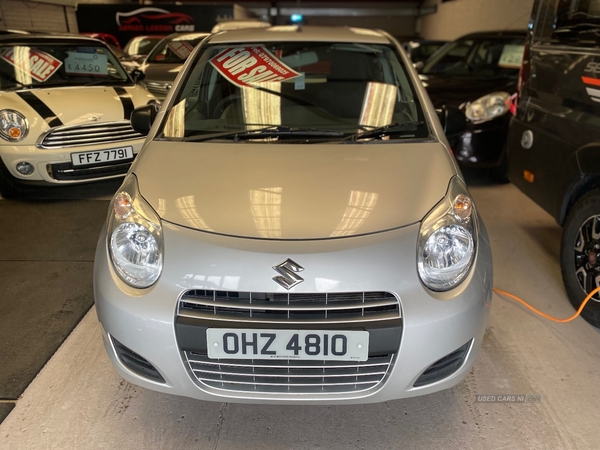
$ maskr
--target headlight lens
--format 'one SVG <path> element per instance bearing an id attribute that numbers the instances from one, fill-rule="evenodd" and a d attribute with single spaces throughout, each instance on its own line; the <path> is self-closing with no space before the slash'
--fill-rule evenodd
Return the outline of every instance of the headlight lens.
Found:
<path id="1" fill-rule="evenodd" d="M 114 197 L 110 205 L 107 229 L 108 249 L 114 269 L 121 279 L 128 284 L 137 288 L 146 288 L 154 284 L 158 279 L 162 271 L 163 261 L 163 246 L 162 229 L 158 215 L 153 210 L 143 199 L 137 191 L 137 179 L 132 173 L 127 178 L 122 186 Z"/>
<path id="2" fill-rule="evenodd" d="M 27 120 L 24 115 L 17 111 L 8 109 L 0 111 L 0 136 L 5 140 L 13 142 L 17 142 L 20 141 L 26 137 L 29 129 Z"/>
<path id="3" fill-rule="evenodd" d="M 511 98 L 510 93 L 504 92 L 495 92 L 484 96 L 469 104 L 465 111 L 466 118 L 475 123 L 480 123 L 488 121 L 501 116 L 510 110 Z"/>
<path id="4" fill-rule="evenodd" d="M 418 242 L 418 253 L 417 262 L 419 275 L 425 286 L 434 291 L 446 291 L 456 286 L 465 279 L 473 263 L 476 250 L 476 216 L 473 203 L 463 182 L 460 178 L 454 177 L 450 183 L 447 195 L 428 215 L 422 222 Z"/>

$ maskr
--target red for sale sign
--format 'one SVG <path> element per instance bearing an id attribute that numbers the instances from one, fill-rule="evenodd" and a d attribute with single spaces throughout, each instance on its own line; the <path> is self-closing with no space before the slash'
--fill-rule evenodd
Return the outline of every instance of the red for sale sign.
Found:
<path id="1" fill-rule="evenodd" d="M 190 55 L 194 48 L 192 45 L 185 41 L 171 41 L 167 45 L 180 59 L 185 60 Z"/>
<path id="2" fill-rule="evenodd" d="M 53 75 L 62 65 L 61 61 L 46 53 L 30 47 L 27 52 L 20 52 L 18 48 L 16 53 L 14 48 L 9 48 L 0 54 L 0 58 L 8 62 L 17 68 L 27 73 L 34 79 L 41 82 L 45 81 Z"/>
<path id="3" fill-rule="evenodd" d="M 248 86 L 255 83 L 284 81 L 302 75 L 286 65 L 266 49 L 262 47 L 237 47 L 226 49 L 211 59 L 210 62 L 224 77 L 237 86 Z"/>

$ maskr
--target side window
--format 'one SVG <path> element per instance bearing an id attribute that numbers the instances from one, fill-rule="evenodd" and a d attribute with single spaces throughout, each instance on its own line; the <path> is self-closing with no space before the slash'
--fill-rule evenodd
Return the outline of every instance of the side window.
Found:
<path id="1" fill-rule="evenodd" d="M 551 43 L 561 45 L 575 45 L 589 47 L 595 47 L 600 45 L 600 36 L 598 33 L 598 27 L 600 27 L 600 0 L 558 0 L 556 6 L 556 18 L 554 28 L 551 37 Z"/>

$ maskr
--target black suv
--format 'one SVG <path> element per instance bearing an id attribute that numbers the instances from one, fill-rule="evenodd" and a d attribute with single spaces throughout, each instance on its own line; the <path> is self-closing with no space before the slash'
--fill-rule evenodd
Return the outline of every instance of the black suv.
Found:
<path id="1" fill-rule="evenodd" d="M 563 228 L 560 262 L 563 280 L 570 301 L 576 309 L 591 291 L 600 285 L 600 133 L 600 36 L 598 32 L 600 25 L 599 2 L 574 2 L 567 0 L 535 0 L 521 73 L 516 115 L 511 120 L 509 132 L 509 179 L 521 190 L 552 215 Z M 595 327 L 600 327 L 600 295 L 596 294 L 582 312 L 582 316 Z"/>

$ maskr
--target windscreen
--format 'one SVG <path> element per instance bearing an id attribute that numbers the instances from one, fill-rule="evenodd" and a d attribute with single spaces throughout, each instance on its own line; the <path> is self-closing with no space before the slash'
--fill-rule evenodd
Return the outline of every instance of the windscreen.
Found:
<path id="1" fill-rule="evenodd" d="M 206 36 L 206 34 L 198 34 L 196 35 L 189 35 L 181 36 L 170 39 L 165 39 L 158 43 L 152 50 L 148 57 L 147 62 L 153 63 L 172 64 L 180 64 L 186 61 L 196 45 L 200 43 Z"/>
<path id="2" fill-rule="evenodd" d="M 68 86 L 80 86 L 110 84 L 115 85 L 132 83 L 114 56 L 106 47 L 91 45 L 45 45 L 0 45 L 0 90 L 10 90 L 26 88 Z"/>
<path id="3" fill-rule="evenodd" d="M 387 139 L 428 136 L 427 126 L 407 126 L 423 120 L 423 114 L 412 85 L 394 48 L 382 45 L 343 43 L 315 43 L 289 42 L 283 43 L 224 45 L 210 45 L 197 54 L 189 72 L 177 94 L 163 130 L 162 138 L 180 138 L 233 130 L 256 130 L 268 127 L 284 127 L 314 131 L 332 131 L 349 134 L 392 124 L 407 124 L 402 133 L 386 136 Z"/>
<path id="4" fill-rule="evenodd" d="M 455 41 L 443 48 L 426 62 L 421 73 L 428 75 L 434 74 L 452 76 L 494 77 L 495 76 L 517 76 L 521 66 L 524 48 L 524 37 L 515 39 L 467 39 Z"/>

